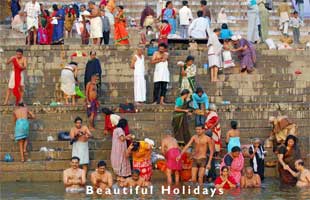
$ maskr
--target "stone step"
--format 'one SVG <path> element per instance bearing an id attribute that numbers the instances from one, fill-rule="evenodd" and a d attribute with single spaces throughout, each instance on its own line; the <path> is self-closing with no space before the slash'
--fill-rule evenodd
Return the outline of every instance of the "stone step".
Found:
<path id="1" fill-rule="evenodd" d="M 30 159 L 32 163 L 32 161 L 43 161 L 48 159 L 51 160 L 55 161 L 58 160 L 70 160 L 72 156 L 72 152 L 70 151 L 61 151 L 45 152 L 33 151 L 29 151 L 29 156 L 28 154 L 27 159 Z M 111 154 L 110 150 L 92 150 L 90 151 L 89 152 L 89 158 L 90 160 L 94 160 L 96 157 L 97 159 L 99 158 L 103 160 L 110 160 L 110 156 Z M 13 157 L 14 161 L 19 161 L 21 160 L 20 153 L 18 152 L 10 152 L 10 155 Z M 7 152 L 0 152 L 0 158 L 2 161 L 4 157 Z M 1 163 L 0 165 L 1 167 Z"/>
<path id="2" fill-rule="evenodd" d="M 54 149 L 55 151 L 60 150 L 71 150 L 72 148 L 69 141 L 48 141 L 50 142 L 42 141 L 31 141 L 31 147 L 32 151 L 39 151 L 41 147 L 46 147 L 49 149 Z M 92 138 L 89 142 L 89 149 L 92 150 L 110 150 L 111 148 L 111 140 L 92 140 Z M 0 147 L 1 151 L 6 152 L 19 152 L 19 148 L 17 144 L 18 143 L 7 141 L 3 142 L 0 142 Z"/>
<path id="3" fill-rule="evenodd" d="M 18 172 L 10 172 L 2 173 L 0 174 L 0 178 L 2 182 L 47 182 L 62 182 L 63 176 L 63 172 L 61 171 L 32 171 L 20 172 L 16 171 Z M 152 181 L 156 182 L 163 182 L 166 180 L 165 175 L 164 173 L 158 170 L 153 170 Z M 91 180 L 90 179 L 90 173 L 92 172 L 88 172 L 87 181 Z M 62 169 L 65 169 L 69 167 L 68 161 L 67 160 L 67 165 Z M 94 167 L 97 163 L 93 163 Z M 109 171 L 113 171 L 110 169 L 109 167 Z M 266 174 L 268 173 L 267 169 Z M 93 166 L 92 171 L 94 168 Z"/>

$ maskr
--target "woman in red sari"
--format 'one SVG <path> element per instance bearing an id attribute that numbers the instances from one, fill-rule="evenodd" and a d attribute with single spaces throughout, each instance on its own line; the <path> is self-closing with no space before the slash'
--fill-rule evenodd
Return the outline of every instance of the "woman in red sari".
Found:
<path id="1" fill-rule="evenodd" d="M 171 26 L 168 22 L 167 20 L 162 20 L 162 23 L 159 28 L 160 32 L 159 38 L 158 40 L 158 44 L 165 43 L 167 46 L 168 44 L 168 35 L 170 34 L 171 30 Z"/>
<path id="2" fill-rule="evenodd" d="M 233 176 L 230 175 L 229 167 L 225 166 L 224 165 L 221 169 L 221 174 L 220 176 L 216 178 L 215 182 L 214 182 L 216 190 L 217 189 L 229 189 L 236 188 L 237 186 L 237 184 Z"/>
<path id="3" fill-rule="evenodd" d="M 128 33 L 126 29 L 126 17 L 125 17 L 123 9 L 124 9 L 123 6 L 118 6 L 118 13 L 115 18 L 115 25 L 114 23 L 115 30 L 114 34 L 115 44 L 118 45 L 129 45 L 129 37 Z"/>
<path id="4" fill-rule="evenodd" d="M 41 18 L 44 18 L 45 24 L 45 26 L 43 26 L 43 23 L 41 23 L 43 27 L 47 30 L 47 43 L 49 46 L 52 42 L 53 29 L 53 25 L 51 24 L 52 18 L 47 11 L 43 9 L 42 11 L 41 9 Z"/>

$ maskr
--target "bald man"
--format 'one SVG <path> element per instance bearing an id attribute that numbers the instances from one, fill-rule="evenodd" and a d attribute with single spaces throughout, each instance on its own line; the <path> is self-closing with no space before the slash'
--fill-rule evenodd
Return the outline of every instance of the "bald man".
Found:
<path id="1" fill-rule="evenodd" d="M 245 175 L 241 177 L 241 188 L 256 188 L 261 187 L 261 180 L 259 175 L 258 174 L 254 174 L 253 168 L 251 167 L 247 167 L 245 170 Z"/>

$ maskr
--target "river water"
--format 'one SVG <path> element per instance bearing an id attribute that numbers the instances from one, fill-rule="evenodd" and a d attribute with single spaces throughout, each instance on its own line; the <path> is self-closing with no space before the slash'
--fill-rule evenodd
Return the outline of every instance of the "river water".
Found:
<path id="1" fill-rule="evenodd" d="M 0 200 L 16 200 L 20 199 L 31 200 L 47 200 L 76 199 L 80 200 L 87 199 L 154 199 L 167 199 L 171 200 L 178 199 L 188 199 L 192 200 L 197 199 L 210 199 L 254 200 L 259 199 L 263 200 L 268 199 L 282 200 L 286 199 L 299 200 L 310 200 L 310 188 L 302 189 L 286 186 L 281 186 L 278 180 L 273 178 L 267 178 L 262 185 L 262 188 L 256 189 L 237 189 L 228 191 L 224 191 L 224 195 L 215 195 L 211 198 L 211 192 L 209 189 L 209 194 L 191 195 L 176 195 L 171 193 L 170 195 L 166 193 L 162 195 L 162 185 L 158 183 L 154 184 L 153 194 L 143 195 L 139 194 L 129 195 L 117 195 L 107 196 L 103 198 L 95 197 L 91 195 L 81 194 L 65 194 L 62 183 L 48 182 L 36 183 L 18 182 L 0 183 Z"/>

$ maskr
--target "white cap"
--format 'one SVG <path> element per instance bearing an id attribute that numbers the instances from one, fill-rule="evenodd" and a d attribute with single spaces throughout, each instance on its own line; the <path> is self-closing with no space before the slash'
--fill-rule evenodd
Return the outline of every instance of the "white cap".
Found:
<path id="1" fill-rule="evenodd" d="M 235 35 L 234 34 L 231 38 L 232 41 L 237 41 L 238 39 L 239 38 Z"/>
<path id="2" fill-rule="evenodd" d="M 144 141 L 149 144 L 153 146 L 155 145 L 155 142 L 152 140 L 148 138 L 145 138 Z"/>
<path id="3" fill-rule="evenodd" d="M 239 40 L 243 38 L 242 37 L 241 35 L 237 35 L 237 39 Z"/>

